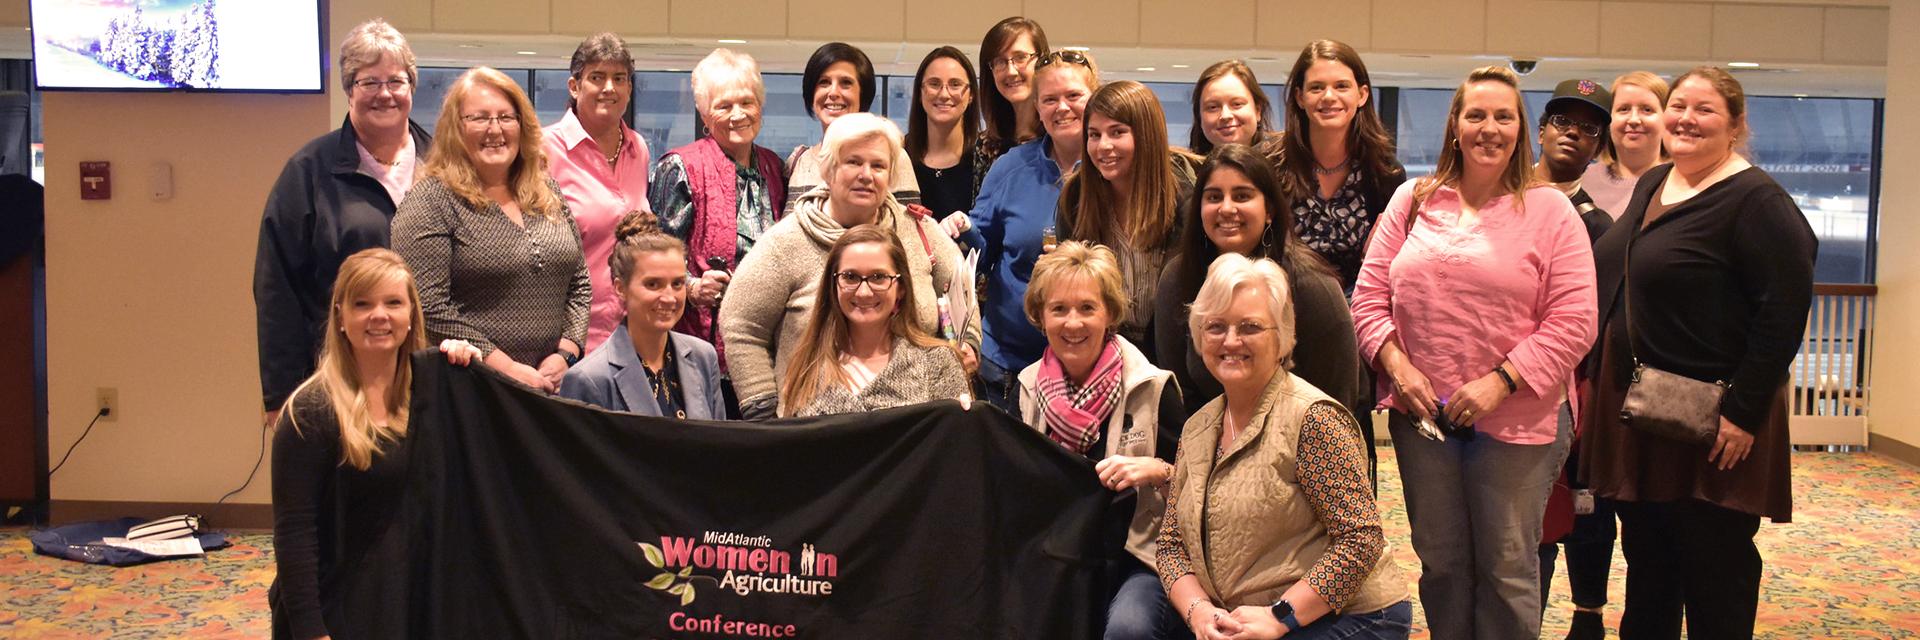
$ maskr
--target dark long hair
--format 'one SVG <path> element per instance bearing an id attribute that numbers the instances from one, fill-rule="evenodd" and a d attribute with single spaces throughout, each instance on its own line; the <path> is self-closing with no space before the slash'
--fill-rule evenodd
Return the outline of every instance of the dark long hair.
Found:
<path id="1" fill-rule="evenodd" d="M 1191 283 L 1196 289 L 1220 251 L 1206 234 L 1200 214 L 1204 199 L 1204 191 L 1212 175 L 1222 167 L 1244 174 L 1262 195 L 1266 205 L 1267 223 L 1260 242 L 1250 253 L 1248 257 L 1273 259 L 1291 274 L 1302 268 L 1319 271 L 1338 279 L 1337 271 L 1317 253 L 1300 241 L 1294 229 L 1293 207 L 1278 181 L 1273 166 L 1263 154 L 1248 146 L 1236 143 L 1217 146 L 1206 158 L 1196 174 L 1195 192 L 1183 214 L 1186 221 L 1180 244 L 1181 266 L 1177 276 L 1182 283 Z"/>
<path id="2" fill-rule="evenodd" d="M 1361 91 L 1370 91 L 1370 76 L 1358 53 L 1347 44 L 1332 40 L 1317 40 L 1306 45 L 1290 71 L 1283 101 L 1286 121 L 1277 168 L 1282 188 L 1295 198 L 1308 197 L 1318 191 L 1307 113 L 1299 106 L 1297 96 L 1304 90 L 1305 74 L 1316 60 L 1336 61 L 1351 70 Z M 1390 179 L 1397 183 L 1402 170 L 1395 158 L 1395 145 L 1379 117 L 1376 105 L 1370 98 L 1366 105 L 1357 111 L 1350 122 L 1347 138 L 1347 149 L 1370 185 L 1368 191 L 1378 191 L 1377 187 Z"/>
<path id="3" fill-rule="evenodd" d="M 961 50 L 951 46 L 942 46 L 931 51 L 920 64 L 914 78 L 907 133 L 904 139 L 904 148 L 908 156 L 917 161 L 922 161 L 927 151 L 929 127 L 921 93 L 927 70 L 934 61 L 944 58 L 953 59 L 960 65 L 970 84 L 975 83 L 976 73 L 974 67 Z M 971 150 L 979 132 L 979 98 L 977 92 L 973 92 L 964 111 L 961 122 L 964 138 L 963 152 Z"/>
<path id="4" fill-rule="evenodd" d="M 868 112 L 875 97 L 875 71 L 867 55 L 857 47 L 841 42 L 829 42 L 815 50 L 803 71 L 801 98 L 805 106 L 805 112 L 810 116 L 814 116 L 812 102 L 818 90 L 817 85 L 825 71 L 835 63 L 846 62 L 854 67 L 860 91 L 858 112 Z"/>
<path id="5" fill-rule="evenodd" d="M 991 142 L 1009 147 L 1018 136 L 1015 108 L 1000 92 L 993 78 L 993 62 L 1002 50 L 1021 35 L 1030 35 L 1037 56 L 1045 56 L 1050 52 L 1045 30 L 1035 21 L 1025 17 L 1016 16 L 1004 19 L 989 29 L 982 42 L 980 57 L 982 61 L 976 86 L 976 94 L 984 124 L 981 135 Z"/>
<path id="6" fill-rule="evenodd" d="M 1273 129 L 1273 115 L 1270 102 L 1253 71 L 1243 60 L 1229 59 L 1212 64 L 1203 71 L 1193 87 L 1190 99 L 1193 111 L 1190 141 L 1190 149 L 1197 154 L 1207 154 L 1213 150 L 1214 145 L 1205 135 L 1202 125 L 1202 95 L 1208 85 L 1215 81 L 1230 75 L 1240 80 L 1250 92 L 1257 116 L 1253 141 L 1257 144 L 1266 138 Z"/>

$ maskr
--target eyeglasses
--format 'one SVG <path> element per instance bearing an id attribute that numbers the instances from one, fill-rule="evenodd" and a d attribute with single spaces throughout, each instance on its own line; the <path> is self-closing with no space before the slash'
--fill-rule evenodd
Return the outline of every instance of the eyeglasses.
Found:
<path id="1" fill-rule="evenodd" d="M 937 80 L 928 80 L 921 87 L 926 94 L 936 96 L 945 93 L 960 95 L 964 94 L 970 87 L 968 83 L 958 80 L 942 83 Z"/>
<path id="2" fill-rule="evenodd" d="M 384 80 L 369 78 L 354 81 L 351 85 L 360 91 L 378 93 L 383 87 L 390 92 L 397 94 L 406 92 L 410 85 L 409 79 L 401 78 L 395 78 Z"/>
<path id="3" fill-rule="evenodd" d="M 1005 68 L 1009 66 L 1024 66 L 1036 58 L 1034 54 L 1027 52 L 1016 52 L 1004 57 L 990 60 L 988 62 L 989 69 L 998 69 Z"/>
<path id="4" fill-rule="evenodd" d="M 1082 52 L 1071 50 L 1062 50 L 1048 53 L 1040 58 L 1035 66 L 1036 70 L 1057 62 L 1062 62 L 1081 65 L 1090 67 L 1089 60 Z"/>
<path id="5" fill-rule="evenodd" d="M 852 271 L 842 271 L 835 274 L 840 289 L 850 291 L 857 290 L 863 282 L 873 291 L 880 292 L 889 290 L 901 276 L 897 274 L 885 273 L 875 273 L 863 275 Z"/>
<path id="6" fill-rule="evenodd" d="M 1202 329 L 1203 333 L 1207 339 L 1216 342 L 1223 341 L 1231 334 L 1236 334 L 1243 340 L 1252 339 L 1274 329 L 1252 321 L 1244 321 L 1231 325 L 1222 321 L 1215 320 L 1203 324 Z"/>
<path id="7" fill-rule="evenodd" d="M 493 116 L 470 115 L 461 116 L 461 120 L 467 128 L 478 131 L 488 130 L 497 125 L 504 129 L 518 128 L 519 122 L 517 115 L 511 114 L 502 114 Z"/>
<path id="8" fill-rule="evenodd" d="M 1563 133 L 1576 128 L 1582 134 L 1589 137 L 1598 137 L 1604 128 L 1600 124 L 1589 122 L 1577 122 L 1563 114 L 1554 114 L 1546 117 L 1546 123 Z"/>

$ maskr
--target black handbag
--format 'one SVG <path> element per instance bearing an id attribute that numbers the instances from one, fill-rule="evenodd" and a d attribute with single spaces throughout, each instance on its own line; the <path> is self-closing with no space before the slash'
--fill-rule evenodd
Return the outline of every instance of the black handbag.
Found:
<path id="1" fill-rule="evenodd" d="M 1633 428 L 1661 437 L 1690 443 L 1709 444 L 1715 441 L 1720 425 L 1720 406 L 1725 393 L 1731 388 L 1726 381 L 1702 381 L 1647 365 L 1638 359 L 1633 330 L 1630 263 L 1632 239 L 1639 234 L 1636 228 L 1627 245 L 1626 271 L 1623 275 L 1625 287 L 1628 345 L 1634 368 L 1620 415 L 1622 422 Z"/>

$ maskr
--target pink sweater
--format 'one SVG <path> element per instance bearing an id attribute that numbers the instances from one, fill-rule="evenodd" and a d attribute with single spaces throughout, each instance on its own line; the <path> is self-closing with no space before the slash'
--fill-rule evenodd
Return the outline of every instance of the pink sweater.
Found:
<path id="1" fill-rule="evenodd" d="M 1378 221 L 1360 271 L 1352 303 L 1352 313 L 1363 358 L 1371 364 L 1385 341 L 1397 338 L 1414 366 L 1428 377 L 1442 403 L 1464 384 L 1488 373 L 1503 361 L 1510 361 L 1526 387 L 1477 420 L 1477 430 L 1503 442 L 1529 445 L 1550 444 L 1556 437 L 1556 413 L 1572 371 L 1597 335 L 1595 269 L 1586 232 L 1567 198 L 1551 186 L 1534 187 L 1523 193 L 1524 209 L 1510 195 L 1494 199 L 1480 210 L 1478 223 L 1461 225 L 1459 191 L 1444 186 L 1427 199 L 1410 233 L 1407 222 L 1415 180 L 1399 187 Z M 1391 380 L 1383 372 L 1378 379 L 1382 406 L 1394 404 Z"/>

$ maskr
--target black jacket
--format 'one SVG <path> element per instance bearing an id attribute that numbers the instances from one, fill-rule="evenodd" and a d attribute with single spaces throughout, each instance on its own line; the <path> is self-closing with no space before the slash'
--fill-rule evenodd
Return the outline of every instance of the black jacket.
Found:
<path id="1" fill-rule="evenodd" d="M 254 279 L 259 363 L 264 409 L 278 409 L 293 390 L 312 373 L 325 327 L 333 280 L 343 259 L 363 249 L 389 246 L 389 225 L 397 205 L 377 178 L 359 172 L 357 136 L 349 121 L 342 126 L 309 142 L 289 159 L 268 196 L 260 229 Z M 423 164 L 432 139 L 423 128 L 409 122 L 417 159 Z"/>

